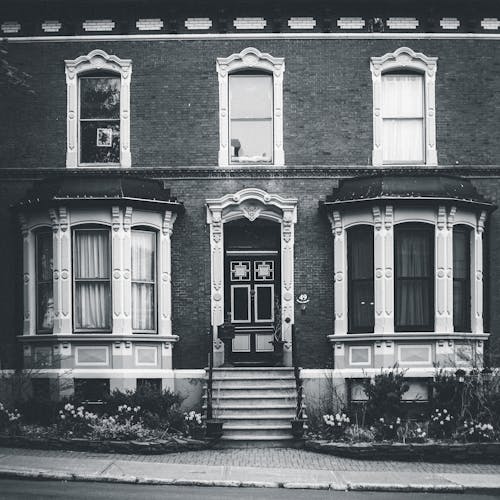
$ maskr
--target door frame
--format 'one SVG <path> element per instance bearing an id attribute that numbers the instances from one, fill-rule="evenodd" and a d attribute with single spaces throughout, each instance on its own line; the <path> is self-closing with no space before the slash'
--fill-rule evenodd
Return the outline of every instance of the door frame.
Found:
<path id="1" fill-rule="evenodd" d="M 224 223 L 243 218 L 253 221 L 259 218 L 266 219 L 280 223 L 281 281 L 281 311 L 282 335 L 285 342 L 283 359 L 285 366 L 292 366 L 292 329 L 294 322 L 294 227 L 297 221 L 297 198 L 284 198 L 278 195 L 269 193 L 257 188 L 247 188 L 233 194 L 229 194 L 217 199 L 207 199 L 207 222 L 210 228 L 211 270 L 211 325 L 213 333 L 213 352 L 214 366 L 221 366 L 224 362 L 224 345 L 218 338 L 218 327 L 224 323 Z"/>

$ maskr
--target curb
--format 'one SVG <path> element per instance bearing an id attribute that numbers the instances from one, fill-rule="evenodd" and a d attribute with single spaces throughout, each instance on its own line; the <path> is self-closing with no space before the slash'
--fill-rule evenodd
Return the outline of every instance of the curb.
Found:
<path id="1" fill-rule="evenodd" d="M 32 469 L 21 470 L 20 469 L 0 469 L 0 478 L 15 479 L 21 479 L 65 481 L 99 482 L 151 485 L 165 485 L 211 487 L 256 488 L 310 489 L 318 490 L 392 492 L 451 493 L 486 493 L 495 494 L 500 493 L 500 487 L 465 487 L 460 484 L 437 484 L 433 485 L 411 484 L 358 483 L 348 482 L 345 486 L 337 483 L 318 482 L 314 483 L 258 481 L 221 480 L 199 479 L 184 479 L 142 478 L 134 476 L 119 476 L 84 474 L 65 472 L 54 472 Z"/>

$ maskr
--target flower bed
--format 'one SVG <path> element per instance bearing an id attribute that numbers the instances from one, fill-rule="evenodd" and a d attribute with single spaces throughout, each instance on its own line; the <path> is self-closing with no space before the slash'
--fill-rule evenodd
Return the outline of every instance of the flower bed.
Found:
<path id="1" fill-rule="evenodd" d="M 339 456 L 356 459 L 373 460 L 427 461 L 432 462 L 450 462 L 487 463 L 500 463 L 500 442 L 480 443 L 429 442 L 425 443 L 413 443 L 409 444 L 384 442 L 362 443 L 332 442 L 325 440 L 306 440 L 304 447 L 309 450 Z"/>

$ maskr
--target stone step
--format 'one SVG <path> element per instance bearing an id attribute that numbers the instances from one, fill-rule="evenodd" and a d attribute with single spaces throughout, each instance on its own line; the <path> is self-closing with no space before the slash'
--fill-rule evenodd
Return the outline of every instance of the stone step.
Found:
<path id="1" fill-rule="evenodd" d="M 225 432 L 227 429 L 232 431 L 237 430 L 247 431 L 252 430 L 254 431 L 259 430 L 285 430 L 290 431 L 291 427 L 291 421 L 287 419 L 272 421 L 274 420 L 257 420 L 245 422 L 238 420 L 230 420 L 225 422 L 223 427 Z"/>
<path id="2" fill-rule="evenodd" d="M 268 438 L 279 439 L 287 438 L 291 437 L 291 425 L 286 429 L 267 429 L 263 428 L 245 429 L 224 429 L 224 439 L 230 439 L 236 437 L 242 440 L 253 439 L 257 436 L 260 438 L 264 437 Z"/>
<path id="3" fill-rule="evenodd" d="M 296 387 L 294 378 L 282 379 L 284 378 L 276 379 L 264 379 L 255 377 L 253 378 L 236 378 L 214 379 L 212 386 L 214 389 L 219 387 L 230 388 L 250 389 L 257 388 L 294 388 Z"/>
<path id="4" fill-rule="evenodd" d="M 230 387 L 228 387 L 213 389 L 212 394 L 214 402 L 219 398 L 224 398 L 224 399 L 241 397 L 247 399 L 270 398 L 279 397 L 285 399 L 296 399 L 296 390 L 291 388 L 270 388 L 254 387 L 250 389 L 245 389 Z M 203 397 L 206 397 L 206 391 L 204 391 Z"/>
<path id="5" fill-rule="evenodd" d="M 221 408 L 213 409 L 213 413 L 216 418 L 227 419 L 232 418 L 247 419 L 255 417 L 262 419 L 268 419 L 269 417 L 284 418 L 292 419 L 295 415 L 295 407 L 283 408 L 278 408 L 272 407 L 253 410 L 243 411 L 239 408 L 233 408 Z"/>
<path id="6" fill-rule="evenodd" d="M 293 370 L 288 369 L 256 369 L 247 368 L 243 369 L 226 369 L 224 370 L 214 369 L 212 378 L 215 380 L 240 379 L 255 380 L 272 379 L 270 380 L 281 379 L 286 380 L 295 379 Z"/>

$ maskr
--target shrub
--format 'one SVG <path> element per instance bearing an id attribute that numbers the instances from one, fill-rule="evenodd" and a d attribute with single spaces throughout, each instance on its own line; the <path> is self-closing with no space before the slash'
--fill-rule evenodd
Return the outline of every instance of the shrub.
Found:
<path id="1" fill-rule="evenodd" d="M 57 401 L 53 401 L 40 398 L 30 398 L 21 402 L 20 402 L 18 406 L 23 416 L 23 421 L 28 424 L 43 425 L 48 426 L 54 424 L 57 420 L 61 403 Z"/>
<path id="2" fill-rule="evenodd" d="M 10 410 L 0 401 L 0 432 L 6 432 L 10 434 L 14 434 L 18 431 L 20 422 L 21 416 L 20 412 L 16 409 Z"/>
<path id="3" fill-rule="evenodd" d="M 387 431 L 393 431 L 396 424 L 397 419 L 402 420 L 407 412 L 402 404 L 402 395 L 410 389 L 404 377 L 404 371 L 398 371 L 396 368 L 385 372 L 383 371 L 372 379 L 367 379 L 363 381 L 363 387 L 364 391 L 367 396 L 367 400 L 364 404 L 366 422 L 379 428 L 387 426 Z M 393 428 L 389 428 L 392 424 Z"/>
<path id="4" fill-rule="evenodd" d="M 91 429 L 91 424 L 97 420 L 98 416 L 94 413 L 87 411 L 83 405 L 77 407 L 70 403 L 66 403 L 62 409 L 59 412 L 57 423 L 57 428 L 63 435 L 81 437 L 87 435 Z"/>
<path id="5" fill-rule="evenodd" d="M 459 428 L 457 433 L 457 437 L 470 442 L 487 442 L 495 440 L 497 435 L 492 424 L 473 420 L 465 420 Z"/>
<path id="6" fill-rule="evenodd" d="M 397 440 L 400 433 L 400 429 L 402 424 L 402 419 L 399 417 L 390 420 L 386 420 L 384 417 L 380 417 L 378 421 L 374 422 L 371 429 L 374 433 L 375 441 Z"/>

